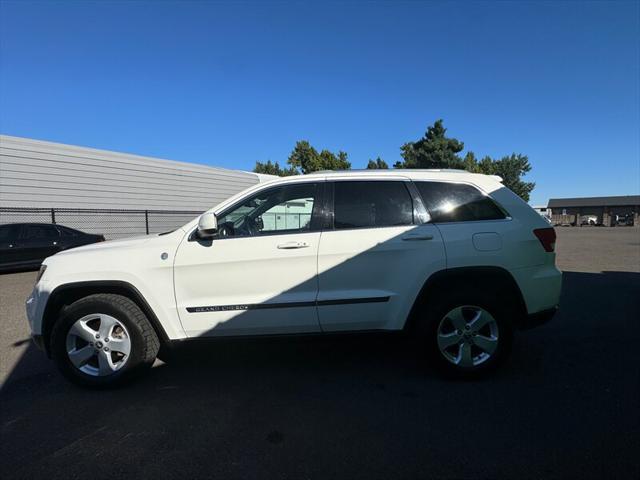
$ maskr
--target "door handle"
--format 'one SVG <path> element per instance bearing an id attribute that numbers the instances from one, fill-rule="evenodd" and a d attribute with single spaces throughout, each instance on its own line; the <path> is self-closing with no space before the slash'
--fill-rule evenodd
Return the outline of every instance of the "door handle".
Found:
<path id="1" fill-rule="evenodd" d="M 403 237 L 402 238 L 403 241 L 418 241 L 431 240 L 434 238 L 433 235 L 429 234 L 410 234 Z"/>
<path id="2" fill-rule="evenodd" d="M 308 243 L 304 242 L 297 242 L 293 241 L 291 242 L 287 242 L 282 244 L 278 244 L 277 247 L 279 249 L 295 249 L 306 248 L 310 246 Z"/>

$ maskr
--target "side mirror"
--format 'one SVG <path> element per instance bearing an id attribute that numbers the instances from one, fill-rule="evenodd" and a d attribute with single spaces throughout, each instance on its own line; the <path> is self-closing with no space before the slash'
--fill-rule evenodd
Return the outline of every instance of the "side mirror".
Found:
<path id="1" fill-rule="evenodd" d="M 197 230 L 198 237 L 202 239 L 210 239 L 217 235 L 218 231 L 217 219 L 214 213 L 209 212 L 202 214 L 199 218 Z"/>

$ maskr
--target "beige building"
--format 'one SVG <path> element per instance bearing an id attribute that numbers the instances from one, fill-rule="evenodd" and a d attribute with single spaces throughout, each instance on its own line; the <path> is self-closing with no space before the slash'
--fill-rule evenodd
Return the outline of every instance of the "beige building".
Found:
<path id="1" fill-rule="evenodd" d="M 631 195 L 629 196 L 593 197 L 575 198 L 557 198 L 549 200 L 548 207 L 551 211 L 551 220 L 553 225 L 568 225 L 579 226 L 585 224 L 592 224 L 608 226 L 636 226 L 640 225 L 640 195 Z"/>

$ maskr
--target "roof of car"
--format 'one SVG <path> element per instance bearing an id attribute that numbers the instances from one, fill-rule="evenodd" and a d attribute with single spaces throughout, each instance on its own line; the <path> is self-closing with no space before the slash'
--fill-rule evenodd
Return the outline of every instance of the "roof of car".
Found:
<path id="1" fill-rule="evenodd" d="M 339 170 L 319 171 L 303 175 L 283 177 L 281 177 L 264 183 L 271 184 L 286 182 L 302 182 L 322 177 L 323 179 L 366 178 L 408 178 L 414 180 L 449 181 L 450 182 L 469 182 L 489 191 L 499 188 L 502 180 L 499 176 L 471 173 L 463 170 L 443 169 L 365 169 L 363 170 Z"/>
<path id="2" fill-rule="evenodd" d="M 282 184 L 334 179 L 341 180 L 353 178 L 357 180 L 371 178 L 390 179 L 394 178 L 429 181 L 444 181 L 454 183 L 469 183 L 479 188 L 488 194 L 504 187 L 501 183 L 502 179 L 498 176 L 473 173 L 462 170 L 440 169 L 366 169 L 364 170 L 324 171 L 313 172 L 309 174 L 280 177 L 254 185 L 211 208 L 207 212 L 219 213 L 230 205 L 244 197 L 257 191 Z M 191 229 L 197 222 L 196 218 L 191 223 L 186 225 L 185 229 Z"/>
<path id="3" fill-rule="evenodd" d="M 8 225 L 25 226 L 30 226 L 35 225 L 40 226 L 44 225 L 51 226 L 59 226 L 56 224 L 41 222 L 14 222 L 16 223 L 9 222 L 11 223 L 2 224 L 2 226 Z"/>
<path id="4" fill-rule="evenodd" d="M 323 170 L 312 172 L 306 175 L 327 174 L 346 174 L 369 173 L 375 174 L 394 173 L 401 174 L 404 172 L 441 172 L 470 173 L 465 170 L 457 169 L 349 169 L 347 170 Z"/>
<path id="5" fill-rule="evenodd" d="M 78 230 L 64 225 L 49 223 L 51 222 L 14 222 L 16 223 L 9 222 L 11 223 L 0 224 L 0 226 L 10 226 L 8 225 L 17 226 L 51 226 L 65 229 L 75 231 L 81 233 L 85 233 Z"/>
<path id="6" fill-rule="evenodd" d="M 299 180 L 304 180 L 311 177 L 316 177 L 320 176 L 330 178 L 334 177 L 355 176 L 353 177 L 362 176 L 373 177 L 377 176 L 388 177 L 392 176 L 414 178 L 422 178 L 426 177 L 433 178 L 483 178 L 501 182 L 501 177 L 494 175 L 487 175 L 468 172 L 464 170 L 448 169 L 353 169 L 351 170 L 325 170 L 312 172 L 307 174 L 282 177 L 274 177 L 267 182 Z"/>

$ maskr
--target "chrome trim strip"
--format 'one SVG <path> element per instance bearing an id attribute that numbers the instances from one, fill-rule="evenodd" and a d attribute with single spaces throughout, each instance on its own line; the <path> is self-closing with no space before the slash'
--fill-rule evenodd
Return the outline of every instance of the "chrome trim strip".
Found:
<path id="1" fill-rule="evenodd" d="M 264 309 L 288 308 L 303 307 L 314 307 L 366 303 L 381 303 L 388 302 L 390 298 L 388 295 L 384 297 L 367 297 L 363 298 L 341 299 L 303 302 L 264 303 L 260 304 L 249 304 L 227 305 L 189 307 L 185 309 L 190 313 L 214 312 L 229 311 L 257 310 Z"/>

